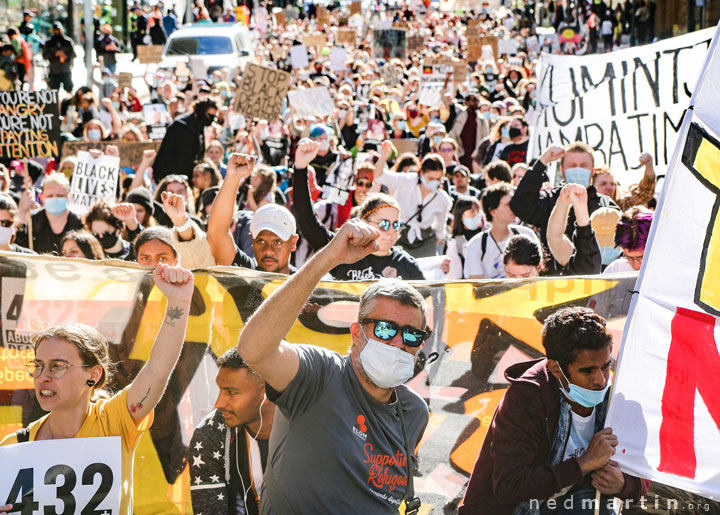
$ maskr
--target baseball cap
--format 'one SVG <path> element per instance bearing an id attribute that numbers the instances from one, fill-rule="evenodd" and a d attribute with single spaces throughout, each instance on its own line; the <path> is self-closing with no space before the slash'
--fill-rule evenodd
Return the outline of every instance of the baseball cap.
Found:
<path id="1" fill-rule="evenodd" d="M 284 241 L 288 241 L 296 232 L 296 222 L 289 210 L 276 204 L 266 204 L 257 210 L 253 216 L 250 225 L 250 232 L 254 240 L 262 230 L 267 230 L 275 234 Z"/>

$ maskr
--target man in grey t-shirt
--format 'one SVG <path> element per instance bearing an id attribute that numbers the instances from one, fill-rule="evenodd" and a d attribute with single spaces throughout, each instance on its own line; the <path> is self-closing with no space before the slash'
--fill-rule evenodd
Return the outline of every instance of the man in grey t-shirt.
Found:
<path id="1" fill-rule="evenodd" d="M 358 321 L 350 325 L 353 344 L 348 357 L 311 345 L 291 345 L 283 340 L 316 285 L 327 272 L 340 264 L 356 262 L 377 249 L 378 230 L 355 218 L 347 222 L 330 242 L 264 302 L 242 331 L 238 347 L 240 355 L 266 379 L 268 396 L 278 407 L 270 440 L 269 454 L 261 502 L 263 514 L 322 513 L 396 513 L 407 492 L 407 448 L 415 449 L 429 420 L 427 404 L 414 392 L 402 384 L 413 375 L 415 357 L 427 336 L 424 300 L 415 289 L 399 281 L 379 281 L 361 295 Z M 401 417 L 406 427 L 407 443 L 403 437 Z"/>

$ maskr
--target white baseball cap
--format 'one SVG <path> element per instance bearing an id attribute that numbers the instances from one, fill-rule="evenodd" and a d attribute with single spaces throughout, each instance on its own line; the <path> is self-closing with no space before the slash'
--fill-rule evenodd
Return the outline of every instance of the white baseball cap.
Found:
<path id="1" fill-rule="evenodd" d="M 284 241 L 288 241 L 296 232 L 296 223 L 294 218 L 289 210 L 276 204 L 266 204 L 257 210 L 253 216 L 250 225 L 250 232 L 254 240 L 262 230 L 267 230 L 273 233 Z"/>

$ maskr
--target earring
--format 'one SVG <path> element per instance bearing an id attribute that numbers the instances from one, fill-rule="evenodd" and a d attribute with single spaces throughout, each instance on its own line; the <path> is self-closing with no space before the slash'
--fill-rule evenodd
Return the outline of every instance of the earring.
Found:
<path id="1" fill-rule="evenodd" d="M 89 379 L 91 380 L 87 380 L 86 383 L 88 386 L 88 387 L 92 388 L 96 383 L 96 381 Z"/>

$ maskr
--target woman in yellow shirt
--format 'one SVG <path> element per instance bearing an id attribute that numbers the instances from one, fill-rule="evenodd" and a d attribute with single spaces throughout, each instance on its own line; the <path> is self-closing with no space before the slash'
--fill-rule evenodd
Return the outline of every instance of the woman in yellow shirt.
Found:
<path id="1" fill-rule="evenodd" d="M 33 336 L 35 359 L 26 366 L 34 379 L 35 394 L 42 409 L 51 413 L 28 425 L 29 441 L 89 437 L 120 436 L 122 442 L 121 515 L 132 515 L 132 470 L 134 453 L 141 435 L 152 424 L 154 408 L 161 398 L 181 350 L 194 286 L 192 272 L 162 263 L 157 265 L 153 273 L 156 286 L 164 293 L 168 300 L 164 321 L 155 341 L 148 361 L 132 383 L 122 391 L 111 397 L 102 389 L 108 379 L 110 365 L 107 340 L 95 329 L 83 324 L 70 324 L 54 327 Z M 18 443 L 17 432 L 5 437 L 0 445 Z M 12 505 L 0 506 L 0 513 L 10 512 Z"/>

